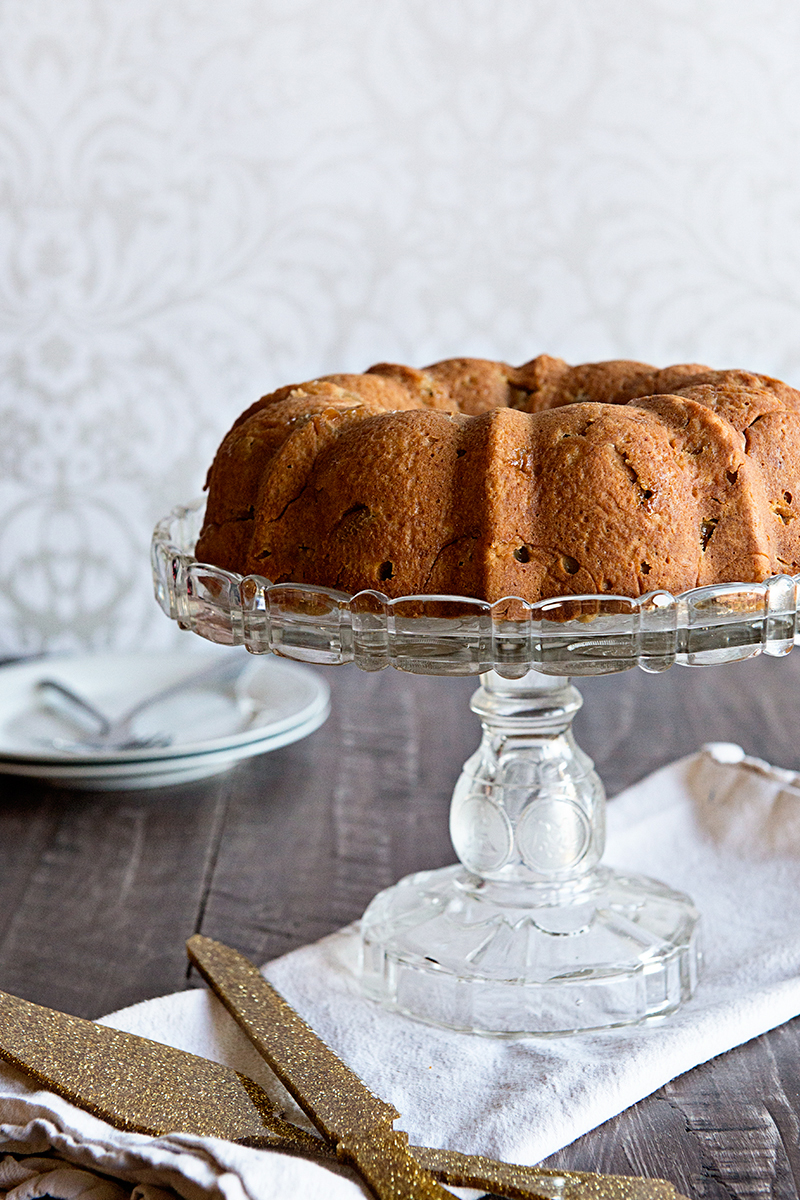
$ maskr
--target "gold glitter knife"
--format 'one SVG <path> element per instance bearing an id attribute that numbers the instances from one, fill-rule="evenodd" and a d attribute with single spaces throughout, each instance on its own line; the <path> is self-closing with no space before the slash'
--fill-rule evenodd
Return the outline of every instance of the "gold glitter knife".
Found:
<path id="1" fill-rule="evenodd" d="M 283 1119 L 269 1096 L 253 1081 L 236 1071 L 172 1047 L 43 1007 L 0 991 L 0 1057 L 77 1106 L 121 1129 L 157 1136 L 175 1131 L 220 1138 L 265 1148 L 274 1147 L 318 1155 L 326 1150 L 320 1139 Z"/>
<path id="2" fill-rule="evenodd" d="M 486 1158 L 408 1145 L 406 1135 L 392 1129 L 399 1112 L 374 1096 L 359 1078 L 328 1047 L 261 974 L 257 967 L 235 949 L 198 934 L 187 941 L 188 956 L 252 1043 L 327 1140 L 336 1146 L 337 1156 L 355 1166 L 378 1197 L 424 1197 L 432 1193 L 422 1190 L 395 1190 L 395 1164 L 411 1157 L 451 1186 L 484 1187 L 501 1196 L 553 1200 L 683 1200 L 668 1181 L 634 1177 L 551 1171 L 499 1163 Z"/>
<path id="3" fill-rule="evenodd" d="M 203 1137 L 219 1137 L 253 1147 L 289 1151 L 324 1159 L 335 1158 L 335 1148 L 285 1119 L 268 1095 L 256 1083 L 240 1073 L 188 1052 L 46 1008 L 0 991 L 0 1056 L 47 1088 L 117 1128 L 153 1136 L 178 1132 Z M 422 1165 L 445 1184 L 474 1188 L 526 1200 L 681 1200 L 671 1183 L 661 1180 L 560 1171 L 497 1162 L 484 1157 L 412 1145 L 411 1152 Z"/>

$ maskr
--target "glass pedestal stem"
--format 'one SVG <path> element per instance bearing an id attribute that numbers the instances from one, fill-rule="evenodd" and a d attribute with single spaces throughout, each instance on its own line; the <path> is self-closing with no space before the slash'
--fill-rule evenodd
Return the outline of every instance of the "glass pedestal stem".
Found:
<path id="1" fill-rule="evenodd" d="M 465 763 L 453 795 L 450 824 L 452 842 L 462 865 L 412 875 L 376 897 L 362 919 L 361 977 L 365 991 L 386 1005 L 420 1019 L 452 1028 L 496 1035 L 569 1032 L 628 1024 L 673 1012 L 694 990 L 698 965 L 698 915 L 689 898 L 643 876 L 614 872 L 600 865 L 605 840 L 605 791 L 589 757 L 576 745 L 570 725 L 583 700 L 568 680 L 531 671 L 520 680 L 508 680 L 492 672 L 484 675 L 470 705 L 483 721 L 481 746 Z"/>
<path id="2" fill-rule="evenodd" d="M 605 837 L 605 792 L 591 760 L 576 744 L 570 727 L 583 700 L 567 679 L 530 672 L 520 681 L 507 680 L 492 672 L 481 677 L 482 685 L 472 698 L 471 707 L 481 718 L 484 736 L 476 753 L 466 762 L 454 792 L 450 822 L 451 839 L 459 859 L 472 874 L 482 880 L 511 885 L 534 885 L 541 901 L 545 892 L 561 892 L 583 879 L 602 857 Z"/>

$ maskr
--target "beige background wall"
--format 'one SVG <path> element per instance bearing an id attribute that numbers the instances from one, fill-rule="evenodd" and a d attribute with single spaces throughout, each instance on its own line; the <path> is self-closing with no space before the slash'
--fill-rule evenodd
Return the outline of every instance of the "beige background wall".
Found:
<path id="1" fill-rule="evenodd" d="M 150 597 L 147 550 L 152 523 L 174 504 L 198 494 L 212 450 L 236 412 L 272 386 L 387 358 L 419 364 L 460 353 L 523 361 L 543 350 L 577 362 L 615 356 L 747 366 L 800 382 L 800 6 L 727 0 L 93 0 L 0 0 L 0 650 L 165 643 L 175 634 Z"/>

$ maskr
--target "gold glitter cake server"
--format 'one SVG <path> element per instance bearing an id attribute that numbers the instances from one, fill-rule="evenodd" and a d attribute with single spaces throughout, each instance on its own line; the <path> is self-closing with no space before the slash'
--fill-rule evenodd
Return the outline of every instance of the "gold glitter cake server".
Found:
<path id="1" fill-rule="evenodd" d="M 392 1129 L 392 1122 L 401 1115 L 391 1106 L 375 1097 L 361 1080 L 330 1049 L 261 974 L 257 967 L 238 951 L 201 935 L 195 935 L 186 942 L 188 955 L 206 981 L 325 1138 L 336 1145 L 338 1157 L 353 1163 L 378 1196 L 399 1196 L 407 1193 L 386 1190 L 394 1168 L 390 1159 L 383 1168 L 381 1154 L 384 1146 L 399 1146 L 451 1186 L 481 1187 L 503 1196 L 551 1200 L 683 1200 L 667 1180 L 546 1170 L 500 1163 L 485 1157 L 407 1145 L 406 1135 Z M 379 1191 L 350 1153 L 355 1144 L 371 1171 L 376 1171 L 384 1190 Z M 411 1195 L 422 1198 L 430 1193 L 412 1190 Z"/>
<path id="2" fill-rule="evenodd" d="M 254 1081 L 232 1069 L 172 1047 L 43 1007 L 0 991 L 0 1057 L 77 1106 L 121 1129 L 157 1136 L 173 1132 L 223 1138 L 265 1148 L 292 1149 L 306 1154 L 325 1155 L 326 1147 L 318 1138 L 283 1119 L 269 1096 Z"/>

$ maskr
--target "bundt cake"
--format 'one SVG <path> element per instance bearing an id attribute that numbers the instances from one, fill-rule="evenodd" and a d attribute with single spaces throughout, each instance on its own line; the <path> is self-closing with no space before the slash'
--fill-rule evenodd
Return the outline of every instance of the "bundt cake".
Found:
<path id="1" fill-rule="evenodd" d="M 382 363 L 359 375 L 334 375 L 281 389 L 261 399 L 242 415 L 225 438 L 209 471 L 207 515 L 196 550 L 197 558 L 243 574 L 327 586 L 349 593 L 372 588 L 392 597 L 425 593 L 456 594 L 493 600 L 512 595 L 532 601 L 564 594 L 605 593 L 634 596 L 662 588 L 674 593 L 713 582 L 760 581 L 773 574 L 800 572 L 800 393 L 778 380 L 738 370 L 716 371 L 694 363 L 659 369 L 635 362 L 617 361 L 575 366 L 542 354 L 520 368 L 478 359 L 450 359 L 422 370 Z"/>

